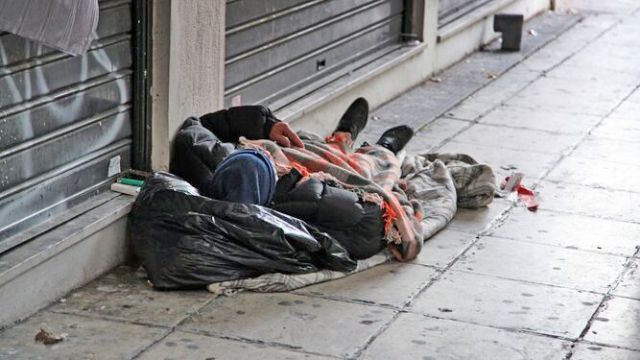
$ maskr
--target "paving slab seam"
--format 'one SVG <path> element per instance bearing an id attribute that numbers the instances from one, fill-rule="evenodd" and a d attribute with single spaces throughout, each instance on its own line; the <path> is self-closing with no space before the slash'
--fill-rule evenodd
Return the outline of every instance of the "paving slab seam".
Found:
<path id="1" fill-rule="evenodd" d="M 475 235 L 473 240 L 468 244 L 462 252 L 451 261 L 439 272 L 426 283 L 417 293 L 402 306 L 403 310 L 408 309 L 416 298 L 423 293 L 436 282 L 441 279 L 441 278 L 457 261 L 468 249 L 475 245 L 476 242 L 479 241 L 480 237 L 479 235 Z"/>
<path id="2" fill-rule="evenodd" d="M 633 297 L 626 295 L 614 294 L 613 297 L 618 298 L 640 302 L 640 299 L 637 297 Z M 638 257 L 635 257 L 631 259 L 634 260 L 638 260 Z M 636 351 L 640 351 L 640 350 L 636 349 Z M 608 345 L 611 346 L 615 346 L 613 345 Z M 589 341 L 587 340 L 586 340 L 584 341 Z M 626 273 L 625 274 L 626 276 Z"/>
<path id="3" fill-rule="evenodd" d="M 461 121 L 469 123 L 473 123 L 474 121 L 475 120 L 466 119 L 459 117 L 458 117 L 453 114 L 448 114 L 445 112 L 444 114 L 439 117 L 438 117 L 434 120 L 443 119 L 447 119 Z M 453 108 L 450 108 L 446 111 L 449 111 Z M 464 101 L 463 99 L 462 103 Z"/>
<path id="4" fill-rule="evenodd" d="M 602 292 L 591 290 L 584 289 L 573 287 L 547 283 L 543 283 L 529 280 L 520 279 L 497 275 L 477 272 L 461 269 L 456 269 L 452 271 L 463 273 L 498 279 L 507 280 L 515 282 L 534 285 L 538 285 L 548 287 L 560 289 L 572 290 L 576 291 L 580 293 L 585 293 L 603 296 L 606 295 L 606 292 Z M 623 270 L 626 270 L 626 262 L 622 266 Z M 630 257 L 625 257 L 627 260 L 636 258 Z"/>
<path id="5" fill-rule="evenodd" d="M 398 311 L 386 322 L 371 336 L 367 340 L 352 356 L 348 357 L 349 360 L 356 359 L 360 359 L 364 352 L 369 346 L 374 341 L 391 326 L 391 325 L 400 315 L 403 311 Z"/>
<path id="6" fill-rule="evenodd" d="M 370 300 L 356 299 L 352 299 L 341 297 L 335 297 L 331 295 L 326 294 L 314 293 L 302 293 L 290 292 L 290 294 L 297 296 L 309 298 L 319 298 L 336 302 L 355 304 L 360 305 L 379 308 L 383 308 L 391 310 L 397 311 L 401 309 L 401 307 L 396 306 L 389 304 L 380 304 Z"/>
<path id="7" fill-rule="evenodd" d="M 395 311 L 401 311 L 405 308 L 405 304 L 399 305 L 386 304 L 382 303 L 378 303 L 374 301 L 361 299 L 356 299 L 339 296 L 332 295 L 328 294 L 311 292 L 309 293 L 292 293 L 295 295 L 312 298 L 318 298 L 328 300 L 353 304 L 368 306 L 378 307 L 387 309 Z M 433 269 L 436 273 L 444 272 L 444 268 L 430 265 L 407 263 L 405 265 L 424 267 Z M 433 277 L 426 281 L 424 287 Z"/>
<path id="8" fill-rule="evenodd" d="M 373 301 L 360 299 L 354 299 L 326 294 L 299 293 L 295 293 L 295 295 L 311 298 L 316 298 L 346 303 L 367 306 L 379 308 L 383 308 L 391 310 L 398 311 L 402 309 L 402 307 L 389 304 L 383 304 L 377 303 Z"/>
<path id="9" fill-rule="evenodd" d="M 578 344 L 593 345 L 600 346 L 600 347 L 616 349 L 625 350 L 638 353 L 638 358 L 640 358 L 640 351 L 636 348 L 631 348 L 622 346 L 603 343 L 586 340 L 582 340 L 578 342 Z"/>
<path id="10" fill-rule="evenodd" d="M 593 214 L 577 212 L 559 209 L 539 209 L 538 211 L 550 212 L 563 215 L 577 215 L 582 217 L 586 217 L 595 219 L 613 221 L 622 223 L 638 225 L 640 221 L 636 221 L 632 220 L 615 218 L 616 217 L 611 216 L 593 215 Z M 550 183 L 556 184 L 559 182 L 545 180 Z M 579 185 L 582 186 L 587 186 L 583 185 Z"/>
<path id="11" fill-rule="evenodd" d="M 59 310 L 55 311 L 46 311 L 53 314 L 75 316 L 88 319 L 95 319 L 105 321 L 118 323 L 125 324 L 137 325 L 146 327 L 162 329 L 168 329 L 170 330 L 175 327 L 172 325 L 167 325 L 167 326 L 149 323 L 141 321 L 134 321 L 101 315 L 97 314 L 77 313 L 70 311 Z"/>
<path id="12" fill-rule="evenodd" d="M 158 344 L 168 337 L 170 335 L 176 331 L 177 327 L 183 324 L 189 319 L 195 315 L 206 306 L 215 300 L 215 297 L 212 297 L 206 301 L 200 306 L 197 307 L 197 309 L 189 313 L 182 319 L 170 327 L 168 332 L 163 336 L 157 340 L 141 350 L 130 359 L 135 359 L 139 358 L 142 354 L 157 344 Z"/>
<path id="13" fill-rule="evenodd" d="M 544 179 L 540 177 L 536 183 L 538 183 L 541 181 L 545 181 L 557 184 L 576 185 L 592 189 L 605 190 L 611 190 L 619 192 L 624 192 L 632 194 L 640 194 L 640 190 L 633 190 L 621 188 L 611 187 L 599 185 L 592 185 L 571 181 L 555 180 L 553 181 Z M 572 154 L 566 154 L 565 158 L 570 155 Z M 583 157 L 579 159 L 584 159 Z M 606 162 L 611 162 L 610 160 Z M 621 165 L 626 165 L 625 163 Z"/>
<path id="14" fill-rule="evenodd" d="M 569 246 L 565 246 L 554 244 L 539 242 L 526 239 L 520 239 L 503 235 L 495 235 L 491 234 L 486 237 L 492 237 L 501 239 L 506 240 L 519 242 L 529 244 L 534 244 L 544 246 L 552 247 L 560 249 L 571 250 L 587 253 L 599 255 L 612 256 L 618 257 L 631 258 L 635 255 L 627 255 L 619 253 L 613 253 L 605 251 L 601 251 L 586 249 L 578 248 Z M 636 250 L 638 247 L 636 245 Z"/>
<path id="15" fill-rule="evenodd" d="M 424 292 L 436 282 L 442 278 L 445 274 L 448 271 L 482 238 L 483 234 L 493 228 L 493 224 L 497 222 L 501 219 L 507 216 L 508 212 L 515 207 L 515 204 L 511 204 L 494 218 L 490 223 L 485 226 L 485 228 L 475 233 L 474 239 L 453 259 L 445 266 L 431 279 L 410 299 L 403 305 L 403 311 L 410 307 L 415 299 Z"/>
<path id="16" fill-rule="evenodd" d="M 571 350 L 564 359 L 569 360 L 573 356 L 574 350 L 577 343 L 584 340 L 584 338 L 590 329 L 595 319 L 599 316 L 601 312 L 605 310 L 607 306 L 607 302 L 613 297 L 612 293 L 623 280 L 626 274 L 630 269 L 635 259 L 629 257 L 623 266 L 623 269 L 618 276 L 613 282 L 606 293 L 598 306 L 592 315 L 587 322 L 581 333 L 577 339 L 572 343 Z M 640 249 L 637 249 L 634 255 L 635 257 L 640 253 Z"/>
<path id="17" fill-rule="evenodd" d="M 210 331 L 199 329 L 200 330 L 190 329 L 177 329 L 181 332 L 197 335 L 201 335 L 218 339 L 234 341 L 242 343 L 265 345 L 270 347 L 283 349 L 299 353 L 301 354 L 312 355 L 327 357 L 338 359 L 344 359 L 344 358 L 322 353 L 312 352 L 304 350 L 301 346 L 296 346 L 278 342 L 257 340 L 255 339 L 236 336 L 223 335 L 214 331 Z"/>
<path id="18" fill-rule="evenodd" d="M 489 328 L 507 331 L 507 332 L 523 334 L 555 339 L 563 341 L 571 342 L 576 340 L 576 338 L 552 334 L 548 334 L 525 328 L 519 328 L 499 326 L 486 324 L 473 321 L 463 320 L 458 319 L 441 317 L 429 314 L 419 313 L 413 313 L 421 315 L 427 318 L 457 322 L 459 323 L 468 324 Z"/>

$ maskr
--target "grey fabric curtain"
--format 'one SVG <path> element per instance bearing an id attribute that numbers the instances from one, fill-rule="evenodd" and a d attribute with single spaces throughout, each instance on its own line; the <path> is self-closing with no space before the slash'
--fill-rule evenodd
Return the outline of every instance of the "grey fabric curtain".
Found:
<path id="1" fill-rule="evenodd" d="M 79 55 L 87 51 L 93 39 L 98 22 L 98 15 L 99 9 L 98 0 L 0 0 L 0 31 L 6 31 L 49 46 L 73 55 Z"/>

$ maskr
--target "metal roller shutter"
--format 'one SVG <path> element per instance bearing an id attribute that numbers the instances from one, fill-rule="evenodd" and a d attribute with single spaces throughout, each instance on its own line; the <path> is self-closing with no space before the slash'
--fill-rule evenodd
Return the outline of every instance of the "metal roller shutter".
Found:
<path id="1" fill-rule="evenodd" d="M 438 24 L 440 28 L 475 10 L 484 5 L 491 2 L 493 0 L 440 0 L 438 14 Z"/>
<path id="2" fill-rule="evenodd" d="M 25 241 L 43 231 L 55 225 L 55 219 L 66 214 L 73 206 L 86 201 L 107 188 L 112 179 L 109 169 L 119 159 L 122 170 L 130 167 L 132 144 L 132 0 L 105 0 L 100 2 L 100 18 L 97 32 L 99 37 L 85 55 L 73 57 L 10 34 L 0 34 L 0 253 Z"/>
<path id="3" fill-rule="evenodd" d="M 345 65 L 351 63 L 387 46 L 400 43 L 401 37 L 404 5 L 402 0 L 227 0 L 226 39 L 225 106 L 260 103 L 268 105 L 288 94 L 338 70 Z"/>

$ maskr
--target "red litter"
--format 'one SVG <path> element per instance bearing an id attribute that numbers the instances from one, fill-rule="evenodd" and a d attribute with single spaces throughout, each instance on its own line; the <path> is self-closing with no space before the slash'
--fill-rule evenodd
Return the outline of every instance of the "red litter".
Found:
<path id="1" fill-rule="evenodd" d="M 535 192 L 521 184 L 524 177 L 523 173 L 513 173 L 512 175 L 505 178 L 501 185 L 501 189 L 506 192 L 516 192 L 518 197 L 519 201 L 525 205 L 527 209 L 533 212 L 537 211 L 539 205 L 535 197 Z"/>

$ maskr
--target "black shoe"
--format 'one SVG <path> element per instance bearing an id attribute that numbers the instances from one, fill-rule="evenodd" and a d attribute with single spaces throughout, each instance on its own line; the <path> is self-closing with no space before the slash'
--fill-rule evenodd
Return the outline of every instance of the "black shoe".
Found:
<path id="1" fill-rule="evenodd" d="M 334 132 L 349 132 L 351 135 L 351 140 L 354 141 L 358 135 L 365 127 L 368 119 L 369 106 L 367 101 L 363 98 L 358 98 L 350 105 L 340 120 Z"/>
<path id="2" fill-rule="evenodd" d="M 404 148 L 414 135 L 413 129 L 405 125 L 394 127 L 385 131 L 380 138 L 376 143 L 386 148 L 396 154 Z"/>

